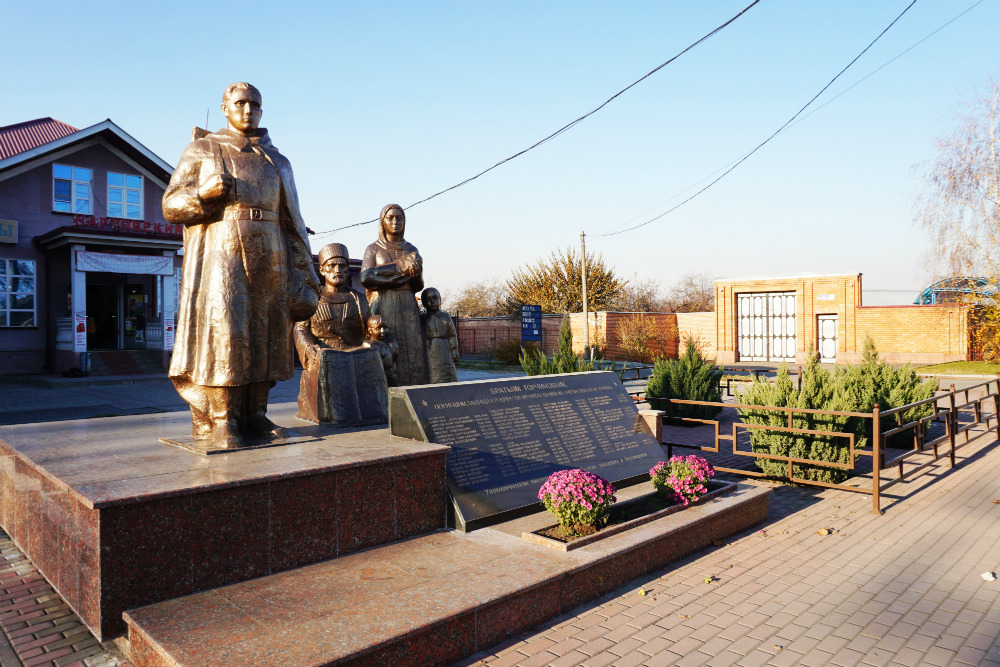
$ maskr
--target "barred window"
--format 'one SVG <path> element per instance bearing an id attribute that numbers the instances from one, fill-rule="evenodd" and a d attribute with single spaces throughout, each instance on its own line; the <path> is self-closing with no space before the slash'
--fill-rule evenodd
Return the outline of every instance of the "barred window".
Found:
<path id="1" fill-rule="evenodd" d="M 29 260 L 0 259 L 0 327 L 35 327 L 36 289 L 35 262 Z"/>

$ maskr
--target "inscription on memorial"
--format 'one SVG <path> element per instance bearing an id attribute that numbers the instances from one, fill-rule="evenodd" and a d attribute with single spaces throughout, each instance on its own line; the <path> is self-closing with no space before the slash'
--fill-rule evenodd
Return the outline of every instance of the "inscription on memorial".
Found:
<path id="1" fill-rule="evenodd" d="M 457 527 L 469 529 L 538 502 L 536 492 L 553 471 L 570 468 L 584 468 L 616 483 L 645 473 L 663 457 L 662 450 L 653 437 L 636 429 L 638 410 L 613 372 L 582 373 L 410 387 L 390 388 L 390 433 L 451 446 L 447 460 L 448 486 L 455 503 Z"/>

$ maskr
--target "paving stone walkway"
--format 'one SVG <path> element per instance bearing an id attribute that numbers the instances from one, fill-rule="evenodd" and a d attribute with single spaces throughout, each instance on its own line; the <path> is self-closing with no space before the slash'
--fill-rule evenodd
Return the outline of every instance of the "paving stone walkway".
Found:
<path id="1" fill-rule="evenodd" d="M 959 451 L 959 466 L 952 471 L 945 458 L 922 474 L 891 489 L 883 501 L 884 517 L 870 514 L 871 498 L 842 491 L 774 486 L 768 523 L 692 556 L 547 624 L 543 628 L 457 663 L 455 667 L 643 665 L 818 667 L 1000 667 L 1000 581 L 983 581 L 983 572 L 1000 572 L 1000 443 L 988 437 Z M 132 667 L 113 644 L 100 645 L 5 534 L 0 535 L 0 667 Z M 98 389 L 25 391 L 3 386 L 21 409 L 65 409 Z M 166 382 L 163 387 L 127 386 L 107 390 L 115 406 L 130 397 L 149 406 L 173 398 Z M 294 380 L 276 389 L 279 396 L 298 390 Z"/>
<path id="2" fill-rule="evenodd" d="M 588 606 L 553 620 L 540 630 L 466 659 L 456 665 L 484 667 L 601 667 L 605 666 L 750 667 L 854 667 L 858 665 L 874 667 L 1000 667 L 1000 581 L 985 581 L 980 574 L 1000 571 L 1000 444 L 986 436 L 959 452 L 959 467 L 950 470 L 945 459 L 884 495 L 884 516 L 872 515 L 870 497 L 837 490 L 813 490 L 784 486 L 774 488 L 769 523 L 639 580 Z"/>

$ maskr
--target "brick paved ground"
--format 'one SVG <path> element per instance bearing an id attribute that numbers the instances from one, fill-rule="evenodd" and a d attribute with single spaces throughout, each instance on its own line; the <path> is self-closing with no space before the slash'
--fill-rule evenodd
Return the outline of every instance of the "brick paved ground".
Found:
<path id="1" fill-rule="evenodd" d="M 547 624 L 544 628 L 467 659 L 457 665 L 488 667 L 551 665 L 556 666 L 655 665 L 854 667 L 1000 667 L 1000 581 L 985 582 L 979 574 L 1000 571 L 1000 501 L 1000 461 L 1000 443 L 984 438 L 959 452 L 959 467 L 950 471 L 944 459 L 919 477 L 893 488 L 884 502 L 885 516 L 872 516 L 870 497 L 839 491 L 773 486 L 770 519 L 764 527 L 735 537 L 726 545 L 704 551 Z M 0 667 L 132 667 L 112 644 L 101 646 L 7 537 L 0 535 Z M 10 418 L 20 409 L 94 409 L 94 393 L 103 389 L 37 389 L 0 385 Z M 125 386 L 103 390 L 102 396 L 117 409 L 162 407 L 177 396 L 168 382 L 158 386 Z M 294 379 L 275 389 L 278 396 L 294 396 L 298 385 Z M 833 529 L 831 535 L 817 535 L 819 529 Z"/>
<path id="2" fill-rule="evenodd" d="M 476 655 L 457 665 L 485 667 L 525 666 L 582 667 L 620 666 L 777 667 L 918 667 L 1000 667 L 1000 581 L 984 582 L 981 573 L 1000 571 L 1000 445 L 988 437 L 960 451 L 960 466 L 950 471 L 944 459 L 923 474 L 890 490 L 882 517 L 870 513 L 871 498 L 842 491 L 775 486 L 768 525 L 733 538 L 727 545 L 700 552 L 657 574 L 638 580 L 593 604 L 553 620 L 541 630 Z M 833 529 L 829 536 L 816 534 L 823 529 Z"/>
<path id="3" fill-rule="evenodd" d="M 0 533 L 0 627 L 3 631 L 0 646 L 0 667 L 132 667 L 112 644 L 102 646 L 29 561 L 5 534 Z"/>

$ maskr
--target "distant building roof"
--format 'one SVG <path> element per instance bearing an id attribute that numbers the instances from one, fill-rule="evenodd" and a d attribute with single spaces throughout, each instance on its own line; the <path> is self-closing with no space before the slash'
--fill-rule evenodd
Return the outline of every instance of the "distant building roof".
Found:
<path id="1" fill-rule="evenodd" d="M 147 175 L 157 180 L 165 189 L 173 171 L 173 167 L 160 158 L 109 119 L 80 130 L 49 118 L 0 128 L 0 180 L 13 175 L 35 163 L 48 159 L 51 154 L 93 138 L 97 138 L 124 152 L 142 168 L 149 170 Z M 9 137 L 18 137 L 13 153 L 6 151 Z M 54 133 L 51 138 L 43 132 L 37 132 L 38 126 L 46 127 Z M 36 125 L 34 130 L 24 128 Z"/>
<path id="2" fill-rule="evenodd" d="M 0 160 L 25 152 L 78 131 L 76 128 L 50 117 L 46 117 L 7 126 L 0 127 Z"/>

